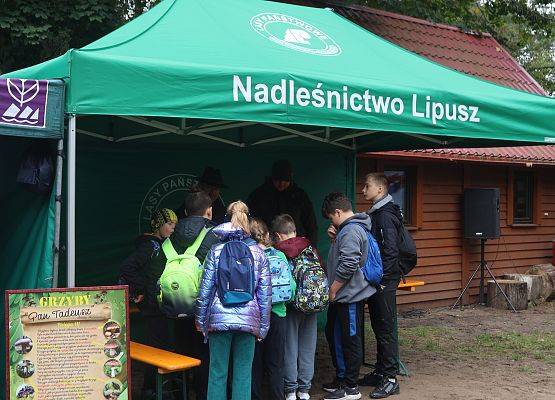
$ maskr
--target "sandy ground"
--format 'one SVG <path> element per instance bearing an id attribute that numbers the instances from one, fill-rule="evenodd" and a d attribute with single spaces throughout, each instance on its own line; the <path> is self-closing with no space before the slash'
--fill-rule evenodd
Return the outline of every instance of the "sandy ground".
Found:
<path id="1" fill-rule="evenodd" d="M 401 345 L 401 358 L 410 371 L 410 377 L 400 377 L 401 394 L 390 398 L 399 400 L 410 399 L 461 399 L 472 400 L 499 399 L 510 400 L 514 399 L 555 400 L 555 302 L 550 302 L 516 313 L 482 307 L 472 307 L 462 310 L 439 309 L 423 312 L 413 312 L 400 315 L 399 322 Z M 323 337 L 319 342 L 316 373 L 311 398 L 321 399 L 324 393 L 320 390 L 322 382 L 327 382 L 333 375 L 326 342 Z M 367 361 L 374 361 L 375 342 L 371 331 L 367 331 Z M 360 389 L 366 399 L 371 388 L 365 387 Z M 364 367 L 362 373 L 370 372 L 372 368 Z"/>
<path id="2" fill-rule="evenodd" d="M 394 400 L 452 400 L 456 399 L 473 400 L 555 400 L 555 302 L 550 302 L 516 313 L 483 307 L 468 307 L 463 310 L 438 309 L 404 313 L 399 316 L 399 330 L 401 359 L 410 371 L 410 376 L 400 376 L 401 394 L 390 398 Z M 312 399 L 323 399 L 324 393 L 321 389 L 322 383 L 331 380 L 334 374 L 325 337 L 320 333 L 316 358 L 315 375 L 311 392 Z M 375 341 L 366 315 L 366 362 L 374 362 Z M 140 399 L 141 377 L 140 373 L 133 376 L 135 387 L 133 399 Z M 369 399 L 370 387 L 360 387 L 364 398 Z M 364 366 L 360 374 L 371 372 L 372 368 Z M 171 395 L 164 397 L 171 399 Z"/>

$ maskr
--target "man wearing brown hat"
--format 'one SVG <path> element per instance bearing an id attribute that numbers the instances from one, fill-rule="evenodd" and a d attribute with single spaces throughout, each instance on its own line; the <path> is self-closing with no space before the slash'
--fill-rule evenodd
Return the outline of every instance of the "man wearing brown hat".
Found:
<path id="1" fill-rule="evenodd" d="M 209 166 L 207 166 L 198 180 L 197 184 L 190 190 L 186 193 L 201 191 L 209 195 L 212 201 L 212 221 L 217 225 L 223 223 L 224 221 L 226 211 L 226 207 L 220 196 L 220 190 L 227 187 L 224 183 L 220 170 Z M 178 217 L 181 219 L 186 217 L 185 206 L 184 202 L 177 210 Z"/>
<path id="2" fill-rule="evenodd" d="M 250 195 L 248 199 L 248 203 L 251 215 L 260 218 L 269 226 L 271 226 L 272 221 L 277 215 L 284 214 L 289 214 L 294 220 L 297 230 L 297 235 L 307 237 L 313 244 L 317 244 L 317 228 L 316 219 L 312 204 L 306 192 L 295 184 L 292 177 L 292 168 L 290 162 L 286 160 L 279 160 L 273 163 L 271 177 L 267 178 L 266 182 L 254 190 Z"/>

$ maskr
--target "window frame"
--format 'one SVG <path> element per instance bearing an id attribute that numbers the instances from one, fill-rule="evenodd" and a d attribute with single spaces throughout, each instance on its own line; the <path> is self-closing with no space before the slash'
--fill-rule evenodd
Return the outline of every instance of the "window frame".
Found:
<path id="1" fill-rule="evenodd" d="M 539 193 L 538 175 L 537 171 L 521 168 L 511 168 L 508 170 L 507 191 L 507 225 L 514 227 L 532 227 L 539 226 L 540 222 L 540 191 Z M 525 219 L 516 217 L 516 187 L 515 187 L 518 174 L 528 174 L 530 179 L 528 191 L 530 212 L 530 217 Z"/>
<path id="2" fill-rule="evenodd" d="M 392 170 L 405 171 L 407 181 L 409 185 L 410 207 L 410 221 L 404 221 L 406 227 L 410 230 L 417 230 L 422 228 L 423 217 L 422 212 L 423 208 L 422 203 L 423 188 L 422 187 L 423 182 L 422 175 L 422 166 L 409 162 L 405 162 L 398 160 L 378 160 L 376 171 L 383 173 Z"/>

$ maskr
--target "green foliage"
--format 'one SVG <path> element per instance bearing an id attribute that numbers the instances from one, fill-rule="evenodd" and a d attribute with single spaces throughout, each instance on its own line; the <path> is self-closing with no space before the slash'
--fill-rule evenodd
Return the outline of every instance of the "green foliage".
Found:
<path id="1" fill-rule="evenodd" d="M 487 32 L 491 34 L 511 53 L 548 93 L 555 94 L 555 7 L 552 0 L 461 0 L 457 1 L 445 0 L 358 0 L 352 2 L 411 16 L 435 22 L 457 26 L 464 30 L 478 32 Z"/>
<path id="2" fill-rule="evenodd" d="M 112 31 L 127 21 L 143 13 L 159 2 L 160 0 L 0 0 L 0 73 L 35 64 L 62 54 L 70 48 L 79 48 Z M 458 26 L 465 30 L 479 32 L 489 32 L 506 48 L 549 93 L 555 94 L 555 7 L 551 0 L 394 0 L 355 0 L 350 2 L 408 15 L 436 22 Z"/>
<path id="3" fill-rule="evenodd" d="M 0 73 L 21 68 L 38 63 L 62 54 L 71 48 L 79 48 L 103 36 L 119 27 L 127 20 L 140 14 L 159 1 L 145 0 L 64 0 L 49 1 L 39 0 L 0 0 Z"/>

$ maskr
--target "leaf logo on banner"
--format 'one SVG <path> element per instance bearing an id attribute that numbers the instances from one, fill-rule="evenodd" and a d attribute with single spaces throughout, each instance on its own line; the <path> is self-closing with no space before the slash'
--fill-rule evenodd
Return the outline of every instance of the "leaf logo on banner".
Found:
<path id="1" fill-rule="evenodd" d="M 17 80 L 21 82 L 21 90 L 19 87 L 12 79 L 7 79 L 7 88 L 9 93 L 12 98 L 19 103 L 20 107 L 25 103 L 32 101 L 39 93 L 39 80 L 32 80 L 29 81 L 26 79 Z"/>

